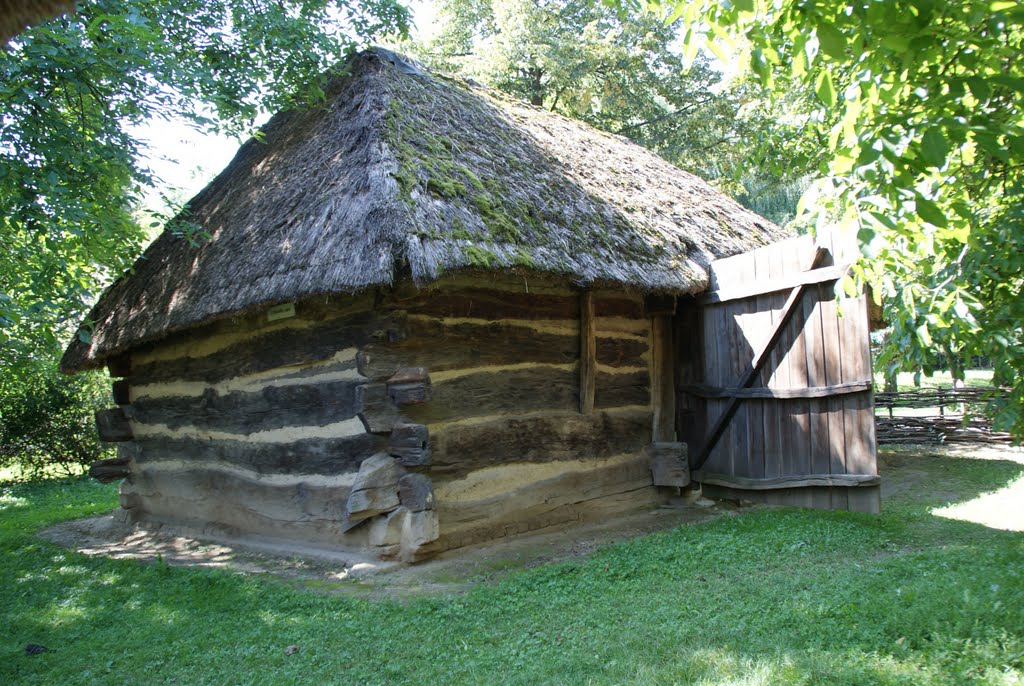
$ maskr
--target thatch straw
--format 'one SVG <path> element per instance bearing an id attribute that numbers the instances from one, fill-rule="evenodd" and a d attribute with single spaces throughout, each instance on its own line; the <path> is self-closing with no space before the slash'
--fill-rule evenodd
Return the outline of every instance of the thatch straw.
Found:
<path id="1" fill-rule="evenodd" d="M 15 36 L 30 25 L 37 24 L 62 14 L 74 11 L 75 5 L 74 0 L 3 0 L 0 4 L 0 49 L 4 46 Z"/>
<path id="2" fill-rule="evenodd" d="M 323 108 L 280 112 L 264 128 L 263 142 L 246 142 L 228 168 L 189 203 L 186 218 L 212 235 L 194 246 L 168 233 L 156 240 L 134 266 L 102 296 L 89 318 L 96 323 L 91 345 L 73 341 L 61 364 L 66 372 L 101 365 L 106 358 L 169 333 L 273 303 L 388 284 L 406 274 L 423 285 L 445 272 L 467 268 L 519 268 L 564 275 L 580 284 L 613 283 L 644 291 L 691 293 L 706 289 L 708 262 L 765 244 L 782 236 L 779 228 L 645 149 L 582 124 L 460 81 L 428 73 L 385 50 L 370 50 L 350 60 L 349 74 L 331 82 Z"/>

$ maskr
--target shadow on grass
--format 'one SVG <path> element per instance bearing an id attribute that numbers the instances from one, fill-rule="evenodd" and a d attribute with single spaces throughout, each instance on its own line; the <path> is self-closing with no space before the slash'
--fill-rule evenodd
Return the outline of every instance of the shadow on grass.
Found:
<path id="1" fill-rule="evenodd" d="M 112 489 L 79 482 L 6 488 L 0 501 L 1 649 L 0 679 L 3 683 L 502 684 L 930 684 L 1013 683 L 1020 678 L 1024 639 L 1024 544 L 1022 535 L 932 516 L 932 507 L 969 500 L 1021 478 L 1024 466 L 1012 462 L 951 459 L 909 454 L 884 464 L 883 478 L 913 481 L 891 495 L 881 516 L 788 509 L 760 509 L 599 549 L 588 559 L 527 570 L 456 596 L 424 598 L 401 603 L 302 593 L 251 575 L 84 557 L 38 540 L 31 532 L 58 519 L 104 511 L 111 506 Z M 28 657 L 21 651 L 28 641 L 46 645 L 52 652 Z M 300 650 L 289 657 L 284 649 L 294 643 Z"/>

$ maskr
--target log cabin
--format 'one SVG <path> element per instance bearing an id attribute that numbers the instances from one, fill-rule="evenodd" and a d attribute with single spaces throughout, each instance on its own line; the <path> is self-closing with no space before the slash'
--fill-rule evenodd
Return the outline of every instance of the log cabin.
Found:
<path id="1" fill-rule="evenodd" d="M 376 48 L 356 55 L 329 84 L 323 106 L 278 113 L 104 295 L 61 360 L 65 373 L 106 367 L 114 378 L 114 407 L 96 414 L 101 438 L 118 443 L 118 457 L 93 465 L 96 478 L 120 481 L 121 514 L 132 522 L 197 528 L 211 535 L 249 536 L 413 561 L 453 548 L 547 527 L 651 508 L 700 476 L 719 494 L 829 507 L 873 508 L 835 494 L 874 485 L 872 444 L 870 465 L 848 460 L 844 402 L 855 397 L 850 414 L 870 406 L 870 389 L 842 390 L 838 408 L 811 405 L 845 383 L 838 368 L 808 375 L 818 353 L 810 334 L 786 332 L 791 348 L 801 340 L 800 360 L 784 351 L 751 352 L 786 313 L 818 331 L 818 346 L 839 348 L 840 324 L 822 338 L 823 311 L 834 306 L 838 253 L 785 233 L 703 182 L 635 144 L 467 82 L 434 73 L 394 53 Z M 769 449 L 748 450 L 762 433 L 772 439 Z M 820 294 L 788 307 L 787 301 L 800 291 Z M 729 380 L 753 366 L 754 374 L 742 384 Z M 798 402 L 797 420 L 777 406 Z M 854 341 L 867 330 L 848 326 Z"/>

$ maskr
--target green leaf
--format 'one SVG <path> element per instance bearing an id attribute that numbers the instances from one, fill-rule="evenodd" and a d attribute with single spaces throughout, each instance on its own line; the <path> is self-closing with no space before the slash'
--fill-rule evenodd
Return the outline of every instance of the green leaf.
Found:
<path id="1" fill-rule="evenodd" d="M 847 57 L 846 51 L 847 45 L 847 40 L 844 34 L 832 24 L 824 23 L 816 26 L 816 33 L 822 52 L 832 58 L 838 61 L 844 61 Z"/>
<path id="2" fill-rule="evenodd" d="M 946 216 L 939 207 L 938 205 L 922 196 L 918 195 L 915 201 L 917 215 L 925 221 L 939 227 L 945 228 L 948 224 L 948 220 Z"/>
<path id="3" fill-rule="evenodd" d="M 949 149 L 948 143 L 942 130 L 937 127 L 932 127 L 925 132 L 921 142 L 921 152 L 923 160 L 929 165 L 935 167 L 940 168 L 945 165 Z"/>
<path id="4" fill-rule="evenodd" d="M 828 107 L 833 107 L 836 102 L 836 93 L 831 74 L 828 70 L 823 70 L 819 75 L 816 81 L 815 88 L 815 92 L 819 99 Z"/>

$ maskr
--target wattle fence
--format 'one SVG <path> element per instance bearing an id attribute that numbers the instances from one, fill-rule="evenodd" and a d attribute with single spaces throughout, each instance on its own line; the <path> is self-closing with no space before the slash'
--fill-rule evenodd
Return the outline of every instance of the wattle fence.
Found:
<path id="1" fill-rule="evenodd" d="M 1009 433 L 994 431 L 991 420 L 982 413 L 986 402 L 1007 391 L 997 387 L 916 389 L 909 391 L 875 393 L 876 431 L 878 444 L 933 444 L 968 443 L 1010 444 L 1014 438 Z M 919 412 L 902 413 L 901 410 L 914 410 Z"/>

